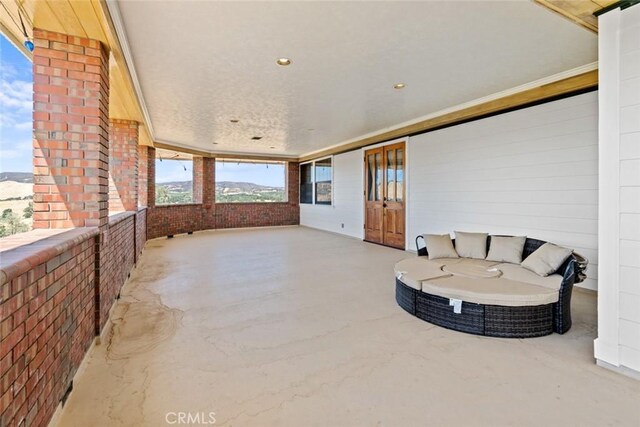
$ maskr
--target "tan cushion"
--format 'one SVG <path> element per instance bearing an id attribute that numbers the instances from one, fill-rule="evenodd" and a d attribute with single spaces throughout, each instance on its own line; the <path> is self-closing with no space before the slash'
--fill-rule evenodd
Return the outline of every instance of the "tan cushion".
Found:
<path id="1" fill-rule="evenodd" d="M 512 263 L 519 264 L 522 262 L 523 251 L 526 240 L 526 236 L 515 236 L 511 237 L 497 236 L 492 236 L 490 244 L 489 252 L 486 258 L 489 260 Z"/>
<path id="2" fill-rule="evenodd" d="M 542 276 L 547 276 L 557 270 L 572 253 L 572 250 L 549 243 L 545 243 L 525 259 L 521 264 L 524 267 Z"/>
<path id="3" fill-rule="evenodd" d="M 498 269 L 494 268 L 490 268 L 478 264 L 464 263 L 453 264 L 445 265 L 442 269 L 446 272 L 455 275 L 476 278 L 479 280 L 490 278 L 499 277 L 503 274 Z"/>
<path id="4" fill-rule="evenodd" d="M 468 302 L 482 304 L 508 306 L 533 306 L 553 303 L 558 301 L 558 291 L 544 287 L 503 278 L 487 279 L 470 278 L 459 276 L 449 277 L 422 281 L 422 292 L 447 298 L 459 299 Z"/>
<path id="5" fill-rule="evenodd" d="M 429 279 L 448 276 L 450 273 L 443 272 L 441 268 L 442 266 L 440 259 L 436 261 L 429 260 L 423 257 L 413 257 L 402 260 L 395 264 L 394 269 L 395 276 L 408 286 L 421 291 L 421 281 Z M 455 263 L 457 260 L 455 259 L 451 262 Z"/>
<path id="6" fill-rule="evenodd" d="M 464 258 L 459 260 L 459 263 L 463 264 L 472 265 L 488 268 L 496 265 L 500 263 L 496 261 L 495 261 L 476 259 Z"/>
<path id="7" fill-rule="evenodd" d="M 541 276 L 517 264 L 503 263 L 504 264 L 499 264 L 494 267 L 502 272 L 502 277 L 508 279 L 537 285 L 558 291 L 560 289 L 563 278 L 560 274 L 554 274 L 544 277 Z"/>
<path id="8" fill-rule="evenodd" d="M 488 234 L 486 233 L 474 233 L 455 231 L 456 242 L 455 243 L 455 248 L 459 256 L 466 258 L 485 259 L 487 254 L 486 250 L 486 246 Z"/>
<path id="9" fill-rule="evenodd" d="M 451 238 L 449 234 L 439 235 L 427 234 L 422 236 L 424 237 L 429 259 L 448 258 L 458 258 L 459 256 L 454 247 Z"/>

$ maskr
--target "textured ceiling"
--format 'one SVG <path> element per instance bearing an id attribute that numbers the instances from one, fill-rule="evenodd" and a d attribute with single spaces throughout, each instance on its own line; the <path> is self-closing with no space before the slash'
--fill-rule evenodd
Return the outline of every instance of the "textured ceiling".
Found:
<path id="1" fill-rule="evenodd" d="M 204 150 L 276 155 L 302 155 L 449 107 L 597 61 L 597 36 L 531 2 L 206 2 L 119 1 L 119 7 L 156 140 Z M 293 64 L 283 68 L 274 62 L 280 57 L 291 57 Z M 401 91 L 392 88 L 398 81 L 408 85 Z M 250 139 L 254 136 L 264 137 L 257 142 Z"/>

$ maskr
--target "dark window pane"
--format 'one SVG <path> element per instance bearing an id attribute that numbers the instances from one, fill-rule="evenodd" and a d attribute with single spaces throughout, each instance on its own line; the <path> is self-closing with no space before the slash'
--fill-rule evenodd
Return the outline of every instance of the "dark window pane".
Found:
<path id="1" fill-rule="evenodd" d="M 315 171 L 316 193 L 316 204 L 331 204 L 332 190 L 332 158 L 315 161 Z"/>
<path id="2" fill-rule="evenodd" d="M 313 203 L 313 197 L 312 193 L 313 189 L 312 170 L 312 164 L 310 163 L 300 165 L 300 203 L 309 204 Z"/>

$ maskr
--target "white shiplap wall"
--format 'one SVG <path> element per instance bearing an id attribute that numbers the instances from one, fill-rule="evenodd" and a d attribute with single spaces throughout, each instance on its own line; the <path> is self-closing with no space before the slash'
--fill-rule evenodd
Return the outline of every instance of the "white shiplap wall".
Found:
<path id="1" fill-rule="evenodd" d="M 619 77 L 619 172 L 620 207 L 619 228 L 620 249 L 619 256 L 619 329 L 620 363 L 640 372 L 640 4 L 621 11 L 619 38 L 620 42 Z"/>
<path id="2" fill-rule="evenodd" d="M 300 204 L 300 221 L 301 225 L 338 233 L 358 238 L 363 238 L 363 193 L 364 189 L 363 178 L 364 174 L 363 167 L 363 158 L 360 150 L 334 156 L 333 161 L 333 206 Z"/>
<path id="3" fill-rule="evenodd" d="M 455 231 L 479 231 L 497 234 L 524 235 L 549 241 L 575 249 L 590 260 L 588 279 L 581 286 L 596 289 L 597 265 L 598 163 L 597 92 L 585 94 L 417 136 L 410 139 L 411 167 L 409 174 L 411 185 L 408 197 L 411 203 L 408 231 L 411 236 L 426 233 L 445 233 Z"/>

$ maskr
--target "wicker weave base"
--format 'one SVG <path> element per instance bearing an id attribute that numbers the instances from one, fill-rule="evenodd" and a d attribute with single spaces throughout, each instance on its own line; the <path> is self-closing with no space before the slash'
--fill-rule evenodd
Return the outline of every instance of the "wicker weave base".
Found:
<path id="1" fill-rule="evenodd" d="M 550 334 L 554 331 L 554 309 L 557 304 L 549 304 L 537 306 L 523 306 L 519 307 L 488 305 L 463 302 L 461 314 L 454 314 L 453 307 L 449 305 L 449 299 L 421 292 L 407 286 L 400 280 L 396 278 L 396 301 L 404 310 L 425 321 L 450 329 L 478 335 L 512 338 L 523 338 L 538 337 Z"/>

